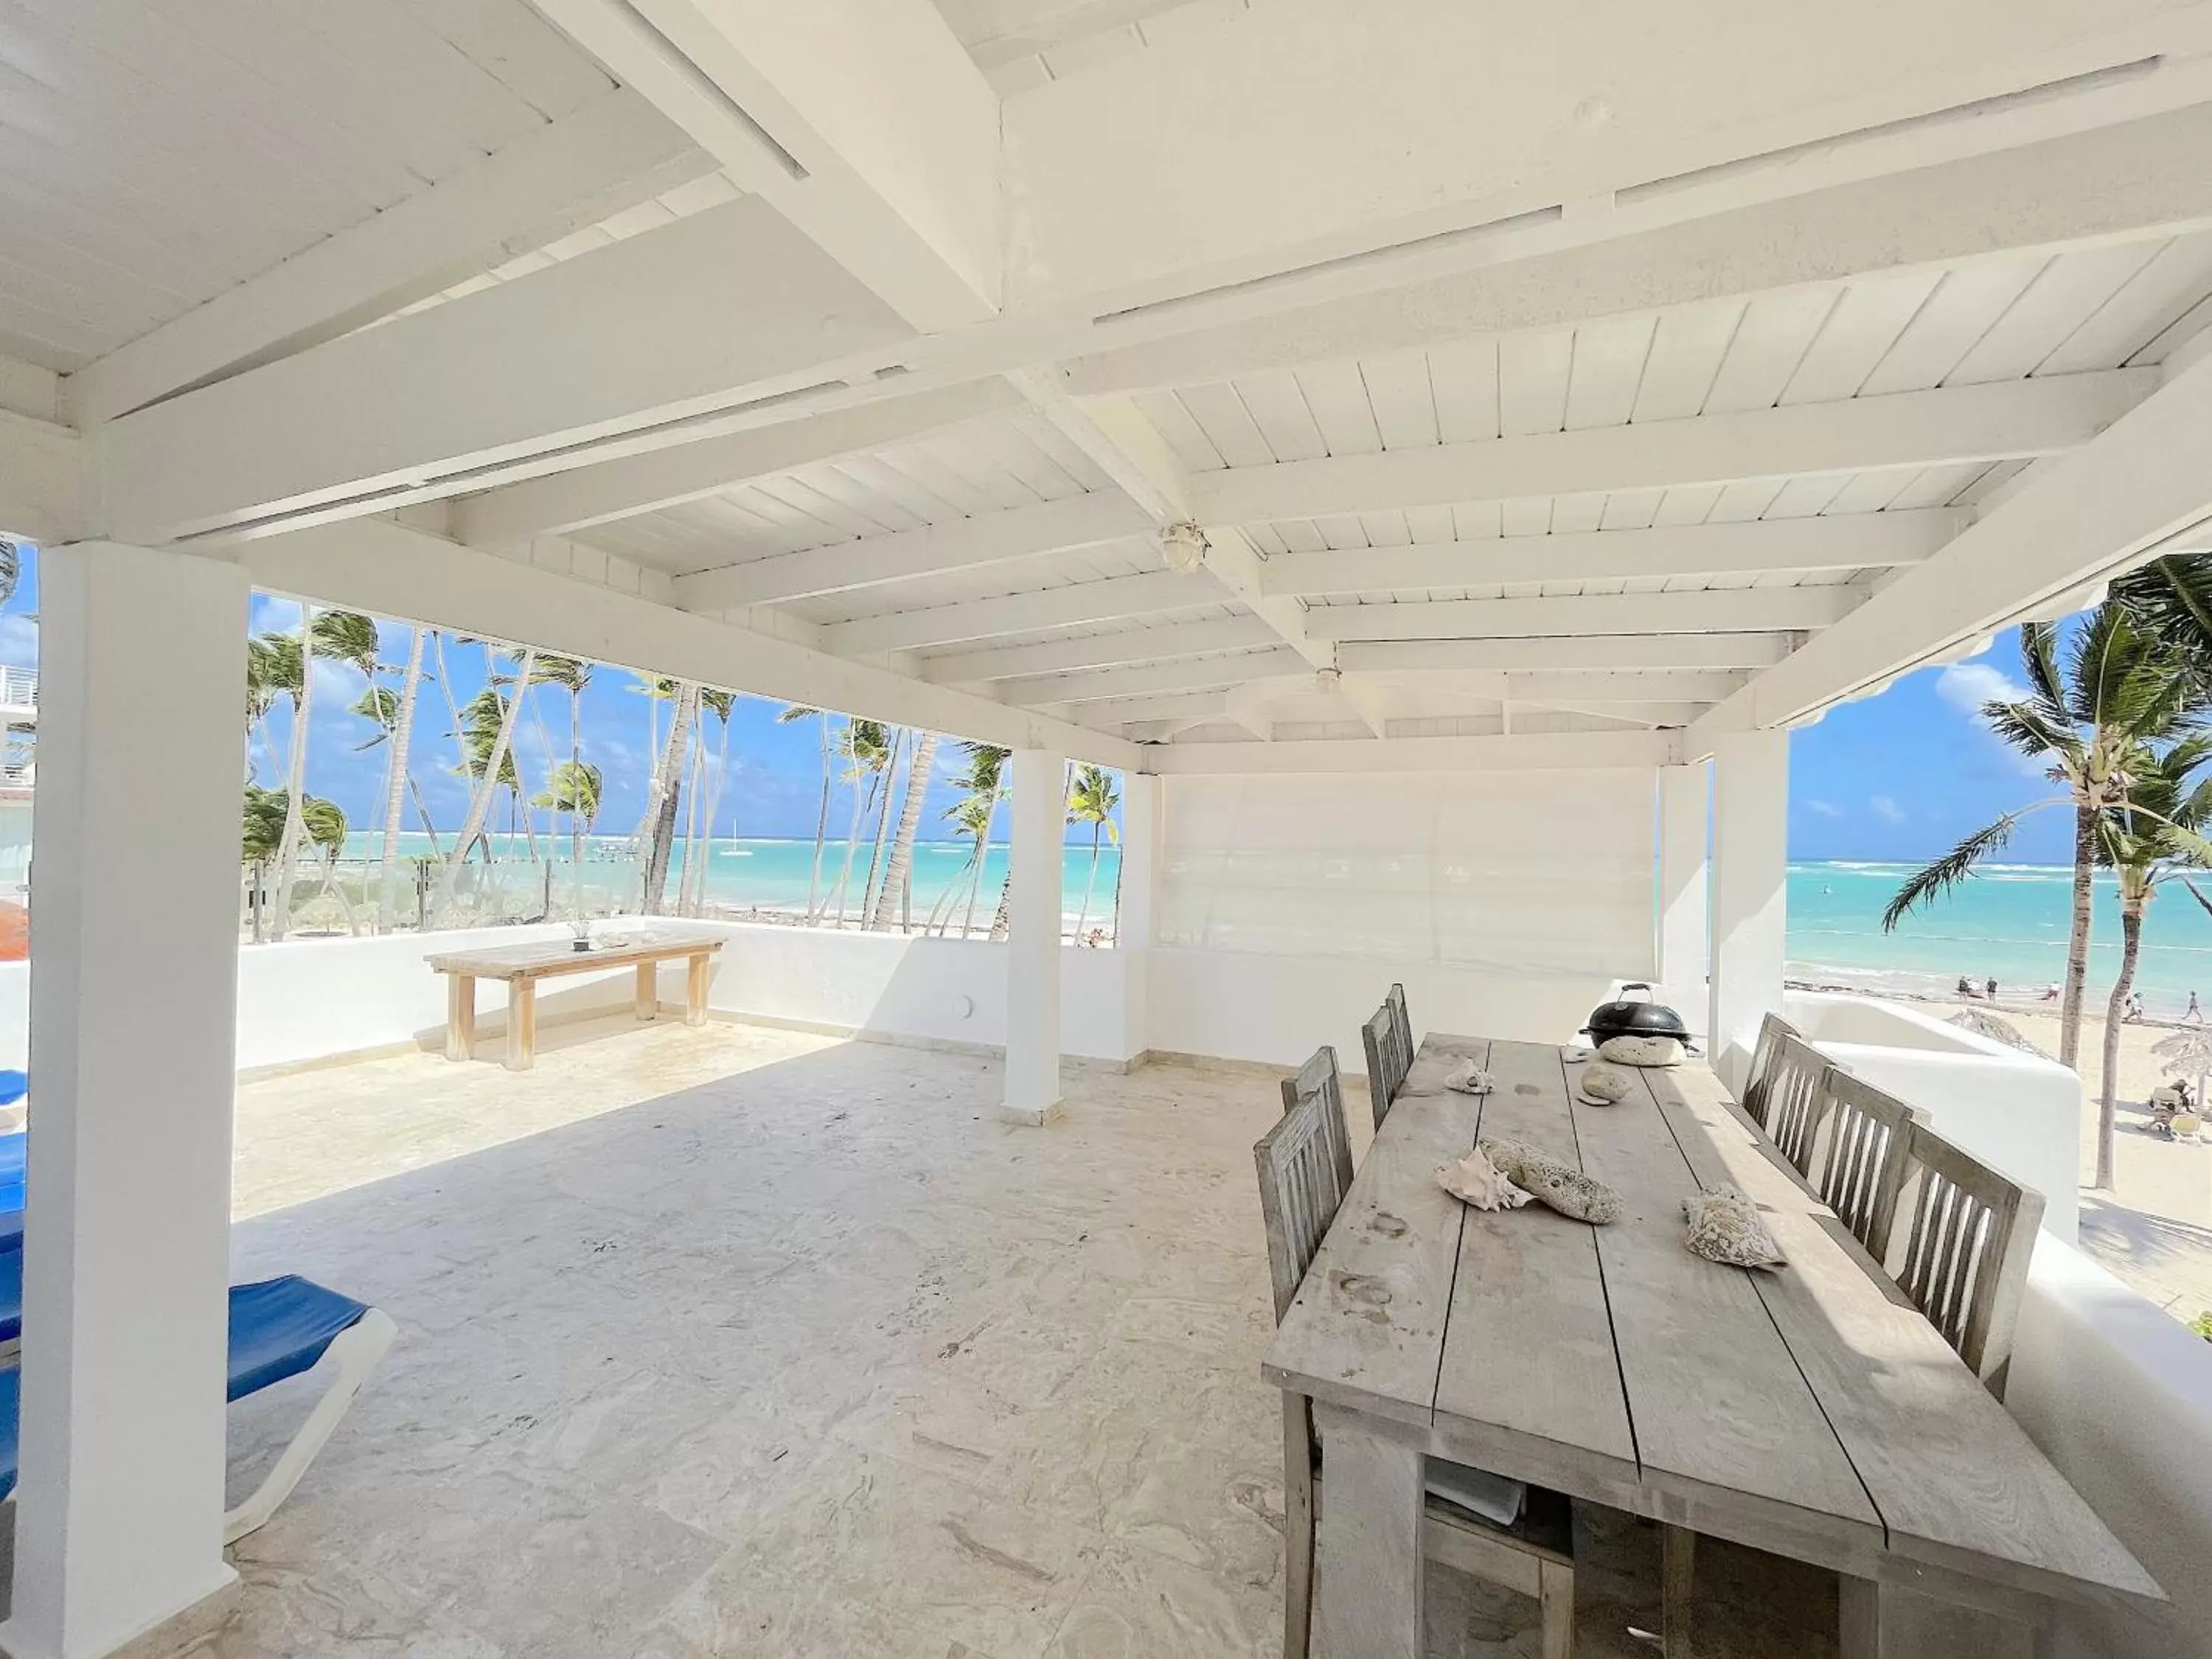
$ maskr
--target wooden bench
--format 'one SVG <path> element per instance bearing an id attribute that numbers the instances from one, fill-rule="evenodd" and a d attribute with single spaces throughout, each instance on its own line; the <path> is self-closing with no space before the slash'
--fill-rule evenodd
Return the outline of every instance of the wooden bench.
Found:
<path id="1" fill-rule="evenodd" d="M 535 1058 L 537 981 L 549 977 L 634 966 L 636 973 L 635 1012 L 638 1020 L 653 1020 L 659 1012 L 657 971 L 659 963 L 684 957 L 688 962 L 685 1024 L 697 1027 L 705 1020 L 709 962 L 724 944 L 720 937 L 691 934 L 635 944 L 600 945 L 578 951 L 568 939 L 429 955 L 426 959 L 434 971 L 449 976 L 445 1054 L 449 1061 L 471 1059 L 475 1046 L 475 987 L 479 978 L 504 980 L 509 991 L 505 1063 L 509 1070 L 529 1070 Z"/>

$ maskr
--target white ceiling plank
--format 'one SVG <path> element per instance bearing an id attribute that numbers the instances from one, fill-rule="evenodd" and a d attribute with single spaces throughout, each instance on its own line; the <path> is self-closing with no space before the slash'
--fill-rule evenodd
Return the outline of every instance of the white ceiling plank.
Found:
<path id="1" fill-rule="evenodd" d="M 706 684 L 1014 747 L 1043 749 L 1125 769 L 1139 763 L 1138 750 L 1114 738 L 950 687 L 929 685 L 884 668 L 844 659 L 784 638 L 675 610 L 654 601 L 450 542 L 380 518 L 365 518 L 255 541 L 239 554 L 258 588 L 493 639 L 511 641 L 648 673 L 695 679 Z"/>
<path id="2" fill-rule="evenodd" d="M 1781 661 L 1793 647 L 1790 633 L 1633 634 L 1345 643 L 1339 653 L 1346 674 L 1445 674 L 1615 671 L 1710 671 L 1762 669 Z"/>
<path id="3" fill-rule="evenodd" d="M 963 421 L 1022 408 L 1020 396 L 1001 380 L 992 378 L 757 427 L 574 468 L 459 500 L 453 507 L 456 532 L 474 545 L 495 545 L 545 533 L 562 533 L 689 501 L 812 463 L 875 451 Z"/>
<path id="4" fill-rule="evenodd" d="M 1765 632 L 1826 628 L 1843 618 L 1866 596 L 1854 586 L 1533 598 L 1321 607 L 1308 613 L 1316 635 L 1341 642 L 1522 637 L 1583 633 Z"/>
<path id="5" fill-rule="evenodd" d="M 1041 643 L 938 655 L 921 659 L 918 667 L 922 677 L 934 683 L 968 684 L 1108 667 L 1272 644 L 1280 637 L 1258 617 L 1242 616 L 1164 624 Z"/>
<path id="6" fill-rule="evenodd" d="M 1225 711 L 1230 695 L 1225 689 L 1167 694 L 1092 703 L 1079 709 L 1082 723 L 1097 726 L 1140 725 L 1163 721 L 1176 730 L 1222 717 Z"/>
<path id="7" fill-rule="evenodd" d="M 1172 611 L 1219 599 L 1220 586 L 1205 574 L 1160 571 L 857 619 L 834 624 L 823 630 L 823 647 L 839 655 L 860 656 L 983 639 L 994 635 Z"/>
<path id="8" fill-rule="evenodd" d="M 1561 707 L 1662 703 L 1714 703 L 1733 694 L 1748 678 L 1744 672 L 1661 670 L 1650 671 L 1515 672 L 1504 674 L 1502 695 L 1516 702 L 1545 702 Z"/>
<path id="9" fill-rule="evenodd" d="M 122 347 L 68 378 L 66 408 L 76 425 L 103 422 L 162 398 L 328 340 L 714 169 L 714 161 L 634 92 L 619 88 L 533 131 L 477 164 L 319 243 Z"/>
<path id="10" fill-rule="evenodd" d="M 1847 569 L 1914 563 L 1930 556 L 1968 523 L 1968 516 L 1942 508 L 1914 513 L 1875 514 L 1735 525 L 1565 533 L 1346 553 L 1285 553 L 1262 563 L 1262 590 L 1272 594 L 1344 593 L 1553 580 L 1596 580 L 1656 576 Z"/>
<path id="11" fill-rule="evenodd" d="M 418 489 L 438 495 L 576 463 L 578 447 L 653 427 L 646 446 L 690 434 L 678 424 L 823 385 L 823 366 L 895 347 L 912 337 L 909 327 L 792 228 L 765 200 L 747 197 L 524 277 L 388 322 L 118 418 L 103 429 L 105 531 L 122 540 L 160 542 L 326 506 L 356 514 Z"/>
<path id="12" fill-rule="evenodd" d="M 1947 376 L 1945 384 L 1953 386 L 2008 380 L 2033 372 L 2085 322 L 2141 272 L 2159 248 L 2156 242 L 2137 241 L 2065 252 L 2054 258 Z"/>
<path id="13" fill-rule="evenodd" d="M 1527 699 L 1516 695 L 1513 700 L 1515 707 L 1581 714 L 1650 728 L 1685 728 L 1712 708 L 1714 700 L 1694 702 L 1592 702 L 1565 696 Z"/>
<path id="14" fill-rule="evenodd" d="M 1828 402 L 1856 396 L 1936 288 L 1942 272 L 1921 270 L 1872 278 L 1847 284 L 1780 393 L 1779 402 L 1788 404 Z"/>
<path id="15" fill-rule="evenodd" d="M 2093 442 L 2024 476 L 2019 486 L 1936 557 L 1897 576 L 1855 612 L 1752 682 L 1697 724 L 1692 734 L 1705 753 L 1717 732 L 1778 726 L 1868 689 L 1966 641 L 1980 638 L 2057 596 L 2124 568 L 2212 514 L 2212 486 L 2199 459 L 2212 441 L 2212 360 L 2188 367 Z"/>
<path id="16" fill-rule="evenodd" d="M 1520 498 L 2045 454 L 2083 444 L 2154 388 L 2148 371 L 2123 370 L 1995 386 L 1964 387 L 1566 433 L 1549 433 L 1437 447 L 1237 469 L 1192 479 L 1194 507 L 1207 525 L 1496 499 Z"/>
<path id="17" fill-rule="evenodd" d="M 2174 238 L 2055 351 L 2036 366 L 2039 375 L 2124 364 L 2212 291 L 2212 232 Z"/>
<path id="18" fill-rule="evenodd" d="M 815 0 L 798 9 L 768 0 L 533 0 L 547 16 L 714 154 L 746 189 L 760 196 L 915 328 L 935 331 L 994 315 L 1000 301 L 1000 100 L 928 0 Z"/>
<path id="19" fill-rule="evenodd" d="M 1313 773 L 1638 769 L 1673 763 L 1683 751 L 1680 738 L 1672 733 L 1623 731 L 1464 737 L 1212 742 L 1152 745 L 1140 750 L 1140 769 L 1159 775 L 1188 776 Z"/>
<path id="20" fill-rule="evenodd" d="M 682 608 L 710 612 L 831 593 L 1085 547 L 1140 534 L 1149 528 L 1150 519 L 1118 491 L 1110 490 L 771 557 L 677 577 L 676 595 Z"/>
<path id="21" fill-rule="evenodd" d="M 1147 665 L 1098 669 L 1003 683 L 999 690 L 1000 700 L 1014 707 L 1071 703 L 1180 691 L 1228 684 L 1246 684 L 1258 679 L 1293 678 L 1310 685 L 1313 677 L 1297 654 L 1285 647 L 1228 656 L 1193 658 Z"/>

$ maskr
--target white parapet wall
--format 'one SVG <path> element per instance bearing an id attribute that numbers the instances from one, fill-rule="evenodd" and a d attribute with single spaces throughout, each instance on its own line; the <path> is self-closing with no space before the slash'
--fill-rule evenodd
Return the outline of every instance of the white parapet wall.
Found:
<path id="1" fill-rule="evenodd" d="M 1784 1015 L 1813 1043 L 1850 1072 L 1927 1112 L 1936 1130 L 1977 1157 L 2045 1195 L 2045 1231 L 2070 1243 L 2077 1235 L 2083 1091 L 2071 1069 L 1895 1004 L 1844 994 L 1791 992 L 1785 999 Z"/>

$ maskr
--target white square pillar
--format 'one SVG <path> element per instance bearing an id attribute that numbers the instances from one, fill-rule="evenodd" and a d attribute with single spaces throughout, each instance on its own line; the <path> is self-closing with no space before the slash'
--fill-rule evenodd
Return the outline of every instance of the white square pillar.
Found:
<path id="1" fill-rule="evenodd" d="M 1709 1052 L 1723 1082 L 1732 1090 L 1741 1090 L 1764 1015 L 1781 1009 L 1785 957 L 1789 732 L 1775 728 L 1717 737 L 1713 760 L 1711 898 Z"/>
<path id="2" fill-rule="evenodd" d="M 1122 974 L 1123 1017 L 1121 1058 L 1133 1062 L 1141 1059 L 1150 1048 L 1148 997 L 1150 952 L 1156 938 L 1157 888 L 1162 815 L 1160 808 L 1163 781 L 1153 775 L 1129 772 L 1122 779 L 1120 906 L 1115 943 Z"/>
<path id="3" fill-rule="evenodd" d="M 0 1646 L 15 1659 L 94 1659 L 177 1619 L 235 1582 L 221 1551 L 225 1472 L 225 1374 L 247 578 L 236 566 L 184 555 L 90 543 L 45 550 L 40 562 L 40 764 L 34 805 L 29 1061 L 34 1087 L 28 1128 L 20 1460 L 12 1615 L 0 1629 Z"/>
<path id="4" fill-rule="evenodd" d="M 1664 997 L 1678 1008 L 1703 1008 L 1705 1001 L 1708 904 L 1708 842 L 1710 777 L 1705 763 L 1665 767 L 1659 772 L 1659 906 L 1656 970 Z"/>
<path id="5" fill-rule="evenodd" d="M 1059 1115 L 1063 1106 L 1060 1078 L 1062 883 L 1067 795 L 1065 758 L 1045 750 L 1021 749 L 1012 756 L 1007 1008 L 1003 1117 L 1012 1123 L 1040 1127 Z"/>

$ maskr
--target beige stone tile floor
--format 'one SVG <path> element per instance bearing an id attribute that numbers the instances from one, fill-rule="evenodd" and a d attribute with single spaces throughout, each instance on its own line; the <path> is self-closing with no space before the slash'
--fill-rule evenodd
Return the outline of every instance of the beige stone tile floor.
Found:
<path id="1" fill-rule="evenodd" d="M 738 1026 L 615 1022 L 551 1030 L 532 1073 L 415 1054 L 252 1083 L 239 1091 L 235 1276 L 300 1271 L 387 1309 L 403 1334 L 340 1432 L 276 1520 L 233 1551 L 245 1589 L 210 1659 L 541 1659 L 768 1654 L 804 1659 L 1005 1659 L 1279 1654 L 1282 1546 L 1279 1397 L 1257 1378 L 1270 1307 L 1249 1148 L 1277 1109 L 1265 1076 L 1155 1065 L 1127 1076 L 1073 1071 L 1067 1119 L 1040 1132 L 999 1125 L 995 1061 Z M 1700 1555 L 1699 1652 L 1713 1656 L 1832 1652 L 1833 1578 L 1711 1544 Z M 1581 1653 L 1638 1653 L 1626 1626 L 1656 1619 L 1656 1534 L 1596 1510 L 1579 1516 Z M 1434 1659 L 1537 1654 L 1534 1607 L 1437 1569 L 1428 1607 Z M 233 1484 L 243 1491 L 304 1409 L 297 1382 L 232 1408 Z"/>

